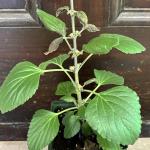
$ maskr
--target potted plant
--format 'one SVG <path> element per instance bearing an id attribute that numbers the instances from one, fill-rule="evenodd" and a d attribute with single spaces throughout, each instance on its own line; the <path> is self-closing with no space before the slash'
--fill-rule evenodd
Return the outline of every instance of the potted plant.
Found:
<path id="1" fill-rule="evenodd" d="M 5 113 L 14 109 L 23 104 L 33 96 L 38 88 L 40 77 L 46 73 L 59 72 L 63 72 L 67 75 L 69 80 L 59 83 L 55 94 L 61 97 L 57 104 L 52 109 L 53 111 L 41 109 L 35 112 L 31 121 L 28 133 L 28 144 L 29 150 L 41 150 L 49 144 L 54 143 L 51 147 L 56 150 L 58 149 L 54 146 L 59 144 L 57 140 L 53 140 L 63 136 L 67 142 L 72 140 L 71 147 L 65 149 L 84 149 L 91 150 L 89 149 L 118 150 L 123 149 L 122 145 L 134 144 L 141 132 L 141 119 L 139 98 L 135 91 L 124 85 L 124 78 L 121 76 L 109 71 L 94 69 L 93 78 L 80 84 L 80 79 L 79 72 L 87 61 L 94 55 L 102 55 L 107 54 L 114 48 L 126 54 L 134 54 L 143 52 L 145 49 L 140 43 L 128 37 L 117 34 L 102 34 L 92 39 L 87 43 L 83 45 L 82 50 L 79 50 L 77 46 L 77 38 L 80 37 L 83 31 L 96 32 L 100 30 L 94 24 L 89 24 L 86 12 L 74 10 L 74 4 L 73 0 L 70 0 L 70 6 L 65 6 L 58 9 L 56 13 L 57 17 L 50 15 L 39 9 L 37 9 L 37 14 L 41 21 L 48 30 L 53 31 L 59 34 L 59 37 L 50 44 L 49 49 L 45 54 L 47 55 L 57 50 L 60 44 L 64 41 L 68 46 L 69 50 L 68 54 L 64 54 L 42 63 L 38 66 L 32 63 L 27 61 L 19 63 L 12 69 L 0 88 L 0 107 L 1 113 Z M 71 17 L 72 33 L 68 34 L 66 24 L 61 20 L 57 18 L 62 13 L 67 13 L 67 15 Z M 64 61 L 70 58 L 74 60 L 74 65 L 66 69 L 63 65 Z M 82 25 L 82 30 L 76 30 L 75 22 L 77 18 Z M 89 54 L 83 62 L 78 62 L 78 58 L 85 53 Z M 106 90 L 99 90 L 99 88 L 106 85 L 111 85 L 114 86 Z M 91 90 L 87 88 L 91 83 L 95 83 L 95 88 Z M 46 69 L 50 65 L 55 65 L 57 69 Z M 73 44 L 69 43 L 73 41 Z"/>

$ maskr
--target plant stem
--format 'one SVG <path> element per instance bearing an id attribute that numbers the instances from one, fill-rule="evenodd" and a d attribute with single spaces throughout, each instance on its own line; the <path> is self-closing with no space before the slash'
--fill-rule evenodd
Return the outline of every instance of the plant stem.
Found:
<path id="1" fill-rule="evenodd" d="M 42 71 L 45 73 L 54 72 L 65 72 L 63 71 L 72 72 L 70 70 L 66 69 L 48 69 L 50 70 L 46 70 Z"/>
<path id="2" fill-rule="evenodd" d="M 74 72 L 75 76 L 76 90 L 78 101 L 78 105 L 80 106 L 82 102 L 81 89 L 80 90 L 79 75 L 79 70 L 78 61 L 78 57 L 76 56 L 74 56 L 74 63 L 75 71 Z M 71 15 L 72 31 L 72 33 L 75 35 L 76 30 L 75 27 L 75 15 L 73 15 L 75 14 Z M 75 36 L 73 38 L 73 50 L 76 51 L 77 51 L 77 37 Z M 70 0 L 70 2 L 71 10 L 74 11 L 74 0 Z"/>
<path id="3" fill-rule="evenodd" d="M 76 84 L 69 73 L 68 72 L 68 71 L 61 66 L 60 66 L 64 72 L 68 77 L 71 81 L 74 86 L 75 88 L 76 86 Z"/>
<path id="4" fill-rule="evenodd" d="M 93 94 L 98 95 L 98 93 L 91 91 L 93 90 L 83 89 L 83 93 L 84 92 L 90 93 L 93 92 Z"/>
<path id="5" fill-rule="evenodd" d="M 78 107 L 72 107 L 70 108 L 69 108 L 57 113 L 59 115 L 60 115 L 66 112 L 73 110 L 78 109 Z"/>
<path id="6" fill-rule="evenodd" d="M 72 49 L 72 48 L 69 42 L 68 43 L 68 39 L 66 37 L 62 38 L 64 39 L 68 46 L 71 51 Z"/>
<path id="7" fill-rule="evenodd" d="M 84 61 L 82 63 L 79 68 L 79 70 L 83 67 L 86 62 L 93 56 L 93 54 L 89 54 L 91 55 L 88 55 Z"/>
<path id="8" fill-rule="evenodd" d="M 91 92 L 88 96 L 84 101 L 86 103 L 93 94 L 95 94 L 96 90 L 98 90 L 98 88 L 102 85 L 99 85 L 101 84 L 97 85 L 95 89 L 92 91 Z"/>

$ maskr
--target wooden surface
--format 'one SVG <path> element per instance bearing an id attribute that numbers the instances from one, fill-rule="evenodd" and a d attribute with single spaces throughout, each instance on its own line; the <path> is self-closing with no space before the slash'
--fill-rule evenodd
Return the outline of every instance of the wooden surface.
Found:
<path id="1" fill-rule="evenodd" d="M 125 4 L 125 1 L 119 0 L 76 0 L 76 8 L 85 10 L 89 16 L 89 22 L 101 27 L 101 33 L 107 32 L 112 33 L 118 33 L 126 35 L 136 39 L 142 43 L 148 49 L 145 53 L 134 55 L 125 55 L 114 50 L 108 56 L 95 56 L 89 61 L 81 72 L 80 76 L 82 82 L 93 76 L 93 68 L 110 70 L 119 74 L 125 77 L 126 85 L 127 85 L 137 91 L 141 99 L 143 122 L 144 123 L 141 136 L 150 136 L 150 83 L 150 38 L 149 17 L 146 21 L 146 16 L 142 16 L 145 20 L 136 20 L 129 19 L 128 21 L 122 20 L 118 22 L 117 17 L 123 8 L 127 11 Z M 27 24 L 25 21 L 21 22 L 14 20 L 14 24 L 9 27 L 9 22 L 3 22 L 3 26 L 0 27 L 0 84 L 4 80 L 10 69 L 17 63 L 24 60 L 29 60 L 36 64 L 38 64 L 43 61 L 58 55 L 58 54 L 68 52 L 65 44 L 61 45 L 58 51 L 48 56 L 44 56 L 43 54 L 47 49 L 49 44 L 54 37 L 58 37 L 58 35 L 47 31 L 36 24 L 33 25 L 34 21 L 29 22 L 32 24 Z M 40 108 L 50 108 L 50 102 L 59 98 L 54 95 L 55 89 L 58 82 L 67 79 L 67 77 L 61 73 L 55 73 L 42 77 L 41 80 L 40 87 L 36 94 L 29 102 L 15 110 L 4 115 L 0 115 L 0 140 L 25 140 L 29 122 L 34 112 Z M 58 7 L 65 5 L 70 1 L 68 0 L 41 0 L 41 8 L 53 14 Z M 82 44 L 100 33 L 93 34 L 85 33 L 79 40 L 79 48 L 81 48 Z M 34 2 L 33 0 L 28 0 L 28 4 L 33 4 L 27 7 L 36 19 L 34 12 L 35 6 L 33 6 Z M 139 15 L 141 15 L 140 11 L 143 11 L 144 3 L 146 7 L 147 1 L 139 1 L 138 3 L 141 8 L 137 9 Z M 128 1 L 128 7 L 133 7 L 133 1 Z M 60 17 L 68 22 L 71 20 L 64 16 Z M 72 61 L 68 61 L 65 66 L 72 64 Z M 144 11 L 149 11 L 149 7 Z M 9 4 L 8 0 L 5 4 Z M 81 27 L 77 23 L 78 28 Z M 80 59 L 82 60 L 85 55 Z"/>

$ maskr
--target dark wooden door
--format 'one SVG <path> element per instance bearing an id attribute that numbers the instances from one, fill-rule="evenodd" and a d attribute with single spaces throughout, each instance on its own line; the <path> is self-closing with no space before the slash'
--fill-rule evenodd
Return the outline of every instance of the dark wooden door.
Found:
<path id="1" fill-rule="evenodd" d="M 125 55 L 116 51 L 114 51 L 110 54 L 106 56 L 96 56 L 89 61 L 81 73 L 82 81 L 88 79 L 92 74 L 91 72 L 93 67 L 100 69 L 105 69 L 113 71 L 123 75 L 126 79 L 126 84 L 128 85 L 137 91 L 141 98 L 143 122 L 142 136 L 150 136 L 150 99 L 149 101 L 150 93 L 150 41 L 150 1 L 148 0 L 75 0 L 75 6 L 78 10 L 82 9 L 87 12 L 90 22 L 95 24 L 101 28 L 101 33 L 105 32 L 118 33 L 130 36 L 142 42 L 148 50 L 144 53 L 135 56 L 131 55 Z M 56 56 L 61 53 L 67 52 L 67 48 L 64 43 L 59 50 L 49 56 L 44 56 L 43 53 L 47 49 L 50 42 L 57 34 L 52 33 L 40 27 L 36 20 L 37 20 L 35 13 L 36 4 L 43 9 L 52 14 L 55 14 L 56 9 L 61 6 L 69 4 L 69 0 L 38 0 L 40 1 L 32 0 L 0 0 L 0 82 L 2 82 L 12 67 L 18 62 L 25 60 L 33 61 L 33 63 L 38 64 L 42 61 Z M 0 140 L 25 140 L 29 122 L 35 110 L 42 108 L 50 109 L 50 101 L 58 99 L 53 94 L 56 88 L 56 84 L 60 81 L 66 78 L 63 74 L 54 73 L 56 74 L 47 75 L 41 79 L 41 85 L 35 96 L 28 102 L 14 111 L 0 116 Z M 85 42 L 94 36 L 100 33 L 93 34 L 85 33 L 79 41 L 79 48 Z M 69 22 L 66 16 L 61 16 L 65 21 Z M 68 22 L 68 28 L 71 26 Z M 28 11 L 25 10 L 25 6 L 26 8 Z"/>

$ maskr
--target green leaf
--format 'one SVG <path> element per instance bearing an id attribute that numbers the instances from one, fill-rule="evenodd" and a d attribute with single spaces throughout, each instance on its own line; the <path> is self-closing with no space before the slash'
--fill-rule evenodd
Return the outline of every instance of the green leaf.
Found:
<path id="1" fill-rule="evenodd" d="M 79 117 L 74 115 L 70 115 L 64 122 L 65 129 L 64 130 L 64 136 L 67 140 L 68 139 L 74 136 L 79 132 L 80 128 L 80 124 Z"/>
<path id="2" fill-rule="evenodd" d="M 83 25 L 87 25 L 88 23 L 88 18 L 85 12 L 83 11 L 77 11 L 75 14 L 80 21 Z"/>
<path id="3" fill-rule="evenodd" d="M 60 55 L 52 59 L 47 61 L 40 64 L 39 67 L 44 70 L 46 69 L 48 65 L 53 64 L 58 66 L 62 66 L 65 60 L 66 60 L 70 57 L 66 54 L 61 54 L 63 55 Z"/>
<path id="4" fill-rule="evenodd" d="M 56 12 L 56 16 L 58 17 L 58 16 L 66 11 L 68 12 L 69 11 L 69 7 L 68 6 L 64 6 L 59 8 L 58 8 Z"/>
<path id="5" fill-rule="evenodd" d="M 65 23 L 61 20 L 57 18 L 56 17 L 49 14 L 42 10 L 38 9 L 37 10 L 37 14 L 40 19 L 46 28 L 51 31 L 57 32 L 57 33 L 62 35 L 65 36 L 66 34 L 66 27 Z"/>
<path id="6" fill-rule="evenodd" d="M 59 99 L 64 101 L 67 102 L 75 102 L 76 100 L 73 96 L 68 95 L 64 96 L 63 96 Z"/>
<path id="7" fill-rule="evenodd" d="M 84 44 L 82 49 L 86 52 L 88 53 L 97 54 L 105 54 L 109 53 L 112 49 L 112 48 L 118 44 L 118 40 L 117 39 L 110 36 L 110 37 L 105 36 L 105 34 L 102 34 L 98 37 L 94 38 L 91 40 L 86 44 Z"/>
<path id="8" fill-rule="evenodd" d="M 123 85 L 124 83 L 124 78 L 114 73 L 108 71 L 102 70 L 96 70 L 95 68 L 94 73 L 96 78 L 97 84 L 104 85 L 110 84 L 119 85 Z"/>
<path id="9" fill-rule="evenodd" d="M 49 47 L 48 51 L 43 54 L 47 55 L 57 50 L 62 42 L 63 42 L 63 38 L 61 37 L 54 39 L 49 46 Z"/>
<path id="10" fill-rule="evenodd" d="M 86 44 L 83 45 L 83 50 L 88 53 L 97 54 L 105 54 L 109 53 L 112 49 L 113 48 L 115 48 L 124 53 L 129 54 L 133 54 L 140 53 L 144 51 L 146 51 L 145 50 L 144 46 L 135 40 L 131 38 L 122 35 L 116 34 L 101 34 L 100 36 L 93 39 Z"/>
<path id="11" fill-rule="evenodd" d="M 88 124 L 87 122 L 84 122 L 81 127 L 81 130 L 84 136 L 87 137 L 88 137 L 88 136 L 93 134 L 93 132 L 91 128 Z"/>
<path id="12" fill-rule="evenodd" d="M 51 111 L 40 109 L 42 110 L 38 110 L 33 117 L 32 121 L 31 121 L 28 133 L 28 144 L 29 150 L 40 150 L 44 148 L 54 140 L 54 139 L 57 135 L 59 130 L 59 126 L 60 126 L 57 113 L 49 112 Z"/>
<path id="13" fill-rule="evenodd" d="M 65 115 L 63 119 L 62 120 L 62 124 L 65 125 L 66 124 L 68 119 L 73 115 L 74 115 L 74 111 L 67 111 L 69 112 L 65 113 Z"/>
<path id="14" fill-rule="evenodd" d="M 115 34 L 104 34 L 109 37 L 109 36 L 114 38 L 118 39 L 118 45 L 117 45 L 113 47 L 119 50 L 124 53 L 129 54 L 133 54 L 140 53 L 144 51 L 145 51 L 145 47 L 141 44 L 135 40 L 129 37 L 121 35 Z"/>
<path id="15" fill-rule="evenodd" d="M 110 89 L 106 91 L 100 93 L 91 101 L 89 103 L 86 110 L 85 116 L 88 123 L 94 131 L 95 130 L 100 135 L 104 138 L 114 143 L 119 144 L 127 145 L 132 144 L 137 140 L 141 131 L 141 122 L 140 109 L 139 98 L 135 92 L 129 88 L 125 86 L 119 86 Z"/>
<path id="16" fill-rule="evenodd" d="M 122 150 L 119 144 L 115 144 L 105 139 L 98 135 L 97 136 L 97 141 L 99 145 L 100 146 L 104 149 L 102 150 Z"/>
<path id="17" fill-rule="evenodd" d="M 58 84 L 57 89 L 55 94 L 58 95 L 64 95 L 71 96 L 71 94 L 76 93 L 75 89 L 71 81 L 64 81 L 66 82 L 62 82 Z"/>
<path id="18" fill-rule="evenodd" d="M 43 73 L 43 70 L 42 70 L 35 65 L 29 62 L 22 62 L 18 64 L 12 69 L 7 77 L 3 83 L 0 89 L 0 109 L 2 113 L 4 113 L 12 110 L 23 104 L 33 96 L 38 88 L 39 84 L 40 75 L 44 74 Z"/>

